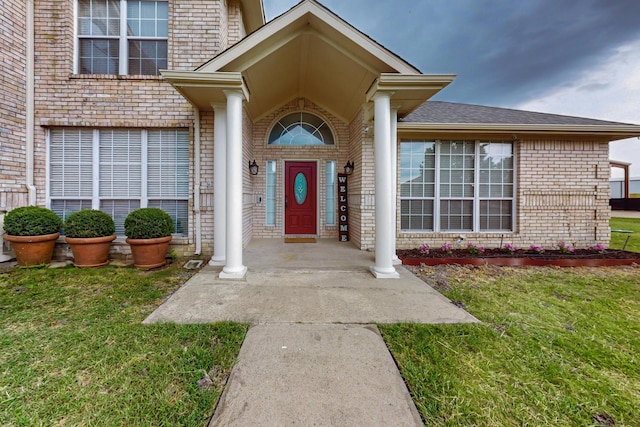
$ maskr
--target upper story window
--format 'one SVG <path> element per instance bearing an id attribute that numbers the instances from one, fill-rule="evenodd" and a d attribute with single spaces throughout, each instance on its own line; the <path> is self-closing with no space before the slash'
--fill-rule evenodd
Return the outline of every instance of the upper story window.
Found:
<path id="1" fill-rule="evenodd" d="M 271 130 L 268 141 L 268 145 L 286 145 L 293 146 L 316 145 L 334 145 L 334 138 L 331 130 L 326 122 L 318 116 L 309 113 L 301 112 L 296 112 L 281 118 Z"/>
<path id="2" fill-rule="evenodd" d="M 78 73 L 85 74 L 158 75 L 160 69 L 167 69 L 168 37 L 168 0 L 78 0 L 77 20 L 78 46 Z"/>

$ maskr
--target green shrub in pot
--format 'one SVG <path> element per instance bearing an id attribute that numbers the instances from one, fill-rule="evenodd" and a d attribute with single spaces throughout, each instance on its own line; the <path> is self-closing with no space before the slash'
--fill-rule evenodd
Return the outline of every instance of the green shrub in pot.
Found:
<path id="1" fill-rule="evenodd" d="M 124 222 L 125 235 L 130 239 L 150 239 L 169 236 L 176 230 L 171 216 L 161 209 L 157 208 L 140 208 L 129 213 Z"/>
<path id="2" fill-rule="evenodd" d="M 50 209 L 34 206 L 24 206 L 12 210 L 5 215 L 3 227 L 5 234 L 4 239 L 10 242 L 19 266 L 50 265 L 56 242 L 62 227 L 62 220 Z"/>
<path id="3" fill-rule="evenodd" d="M 5 215 L 4 220 L 4 230 L 7 235 L 16 236 L 38 236 L 59 233 L 62 228 L 62 221 L 58 215 L 49 209 L 35 206 L 24 206 L 12 210 Z"/>
<path id="4" fill-rule="evenodd" d="M 150 269 L 164 265 L 167 252 L 172 236 L 175 230 L 175 226 L 173 221 L 169 214 L 158 208 L 142 208 L 132 211 L 125 219 L 124 224 L 126 240 L 130 245 L 135 267 L 142 269 Z"/>
<path id="5" fill-rule="evenodd" d="M 115 223 L 111 216 L 104 212 L 97 210 L 82 210 L 72 213 L 64 222 L 64 232 L 66 237 L 77 238 L 89 238 L 104 237 L 114 235 L 116 230 Z"/>
<path id="6" fill-rule="evenodd" d="M 103 266 L 109 264 L 109 255 L 112 241 L 116 239 L 115 230 L 115 224 L 111 216 L 104 212 L 96 210 L 82 210 L 73 213 L 67 217 L 64 223 L 65 240 L 72 250 L 75 266 L 83 268 L 93 268 Z"/>

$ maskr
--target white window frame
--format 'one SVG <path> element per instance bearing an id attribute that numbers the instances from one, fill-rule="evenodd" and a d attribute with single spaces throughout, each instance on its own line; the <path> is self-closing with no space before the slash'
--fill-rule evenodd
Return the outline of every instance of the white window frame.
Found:
<path id="1" fill-rule="evenodd" d="M 440 140 L 429 140 L 408 139 L 400 141 L 400 146 L 405 143 L 435 143 L 435 162 L 434 197 L 404 197 L 401 193 L 402 182 L 399 183 L 398 196 L 402 200 L 433 200 L 433 229 L 407 229 L 401 228 L 401 233 L 409 234 L 422 233 L 465 233 L 469 232 L 478 233 L 515 233 L 517 214 L 516 210 L 517 202 L 517 156 L 515 143 L 504 140 L 494 140 L 490 141 L 480 140 L 461 140 L 456 142 L 471 142 L 475 143 L 474 154 L 474 192 L 473 197 L 444 197 L 440 195 L 441 150 L 442 142 L 451 142 Z M 480 197 L 480 148 L 483 143 L 510 143 L 512 147 L 512 158 L 513 164 L 512 175 L 512 197 Z M 463 229 L 459 230 L 451 229 L 442 230 L 440 218 L 441 214 L 441 202 L 448 200 L 473 200 L 472 230 Z M 480 202 L 491 200 L 511 201 L 511 222 L 509 230 L 480 230 Z M 398 156 L 400 162 L 402 156 Z"/>
<path id="2" fill-rule="evenodd" d="M 319 115 L 308 111 L 294 111 L 286 114 L 279 118 L 269 130 L 267 134 L 266 143 L 268 147 L 280 148 L 287 147 L 293 148 L 308 147 L 321 147 L 332 148 L 336 147 L 336 138 L 335 133 L 329 122 Z M 301 127 L 314 136 L 317 140 L 323 142 L 319 144 L 307 144 L 279 143 L 286 135 L 291 143 L 296 139 L 295 135 L 291 134 L 291 129 L 295 129 Z M 294 117 L 298 120 L 289 124 L 285 124 Z M 328 132 L 327 135 L 322 134 L 324 129 Z M 274 135 L 279 136 L 273 140 Z M 325 141 L 325 136 L 329 139 Z M 309 128 L 314 129 L 311 132 Z"/>
<path id="3" fill-rule="evenodd" d="M 327 160 L 325 163 L 325 226 L 337 226 L 338 221 L 337 220 L 338 213 L 337 212 L 337 177 L 336 160 Z"/>
<path id="4" fill-rule="evenodd" d="M 52 170 L 51 165 L 51 151 L 52 147 L 51 136 L 52 129 L 48 129 L 46 133 L 47 153 L 47 161 L 46 206 L 50 209 L 54 200 L 64 200 L 68 201 L 79 200 L 91 200 L 91 209 L 101 210 L 101 201 L 106 200 L 138 201 L 141 208 L 148 207 L 149 201 L 166 201 L 187 202 L 187 224 L 184 228 L 184 234 L 177 234 L 178 237 L 188 237 L 189 233 L 190 214 L 188 207 L 190 192 L 188 188 L 183 196 L 167 197 L 148 197 L 148 171 L 149 167 L 148 156 L 148 129 L 132 129 L 122 128 L 104 129 L 94 128 L 90 129 L 92 136 L 92 189 L 90 197 L 76 196 L 52 196 L 51 191 Z M 131 130 L 140 131 L 141 145 L 141 179 L 140 196 L 129 196 L 125 197 L 103 196 L 100 195 L 100 169 L 101 165 L 100 156 L 100 130 Z M 80 128 L 69 127 L 59 129 L 64 130 L 77 130 Z M 163 128 L 164 131 L 175 131 L 176 129 Z M 190 169 L 190 161 L 187 156 L 187 168 Z M 180 130 L 187 131 L 187 129 L 180 128 Z M 192 179 L 189 175 L 188 180 Z"/>
<path id="5" fill-rule="evenodd" d="M 269 227 L 273 227 L 277 225 L 277 195 L 278 191 L 277 176 L 277 161 L 273 160 L 266 161 L 265 186 L 265 226 Z M 273 177 L 273 185 L 270 186 L 269 177 Z M 271 222 L 270 218 L 270 214 L 274 215 Z M 270 172 L 272 168 L 274 172 Z"/>
<path id="6" fill-rule="evenodd" d="M 166 41 L 168 51 L 169 35 L 169 19 L 167 22 L 167 37 L 128 36 L 127 14 L 128 10 L 127 5 L 128 0 L 119 0 L 120 6 L 120 32 L 117 38 L 119 42 L 118 67 L 118 75 L 129 75 L 128 64 L 129 66 L 129 41 L 134 40 L 145 41 L 149 40 L 154 41 Z M 98 38 L 115 40 L 117 36 L 104 36 L 100 37 L 81 35 L 78 23 L 79 19 L 79 10 L 78 6 L 79 0 L 74 0 L 74 74 L 78 75 L 82 74 L 80 68 L 80 39 L 94 39 Z M 162 2 L 166 3 L 169 8 L 169 0 L 153 0 L 156 2 Z M 167 53 L 167 68 L 169 59 Z"/>

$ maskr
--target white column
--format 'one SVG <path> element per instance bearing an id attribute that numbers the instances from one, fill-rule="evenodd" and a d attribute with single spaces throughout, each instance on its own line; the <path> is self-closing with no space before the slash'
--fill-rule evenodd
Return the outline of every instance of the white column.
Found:
<path id="1" fill-rule="evenodd" d="M 396 253 L 397 208 L 397 143 L 398 145 L 397 134 L 398 108 L 394 106 L 391 110 L 391 117 L 390 121 L 391 127 L 390 143 L 391 181 L 391 190 L 390 194 L 391 198 L 391 219 L 390 228 L 392 232 L 391 246 L 392 262 L 393 265 L 399 265 L 403 263 L 398 257 Z"/>
<path id="2" fill-rule="evenodd" d="M 227 117 L 225 104 L 212 104 L 214 111 L 214 173 L 213 177 L 214 193 L 213 197 L 214 209 L 214 250 L 213 255 L 208 264 L 212 266 L 220 266 L 225 265 L 226 259 L 226 165 L 227 161 L 226 154 L 226 146 L 227 142 L 226 133 L 226 123 Z"/>
<path id="3" fill-rule="evenodd" d="M 239 91 L 224 91 L 227 98 L 227 135 L 226 158 L 227 162 L 226 177 L 226 224 L 227 228 L 226 241 L 226 263 L 219 276 L 220 278 L 237 279 L 243 279 L 247 271 L 247 267 L 243 265 L 242 243 L 243 193 L 242 122 L 242 111 L 243 93 Z"/>
<path id="4" fill-rule="evenodd" d="M 391 175 L 390 153 L 391 137 L 391 124 L 390 93 L 378 92 L 373 96 L 374 106 L 374 149 L 375 171 L 375 263 L 370 269 L 375 278 L 398 278 L 399 276 L 392 263 L 392 238 L 394 234 L 390 227 L 392 209 L 390 197 L 392 180 Z"/>

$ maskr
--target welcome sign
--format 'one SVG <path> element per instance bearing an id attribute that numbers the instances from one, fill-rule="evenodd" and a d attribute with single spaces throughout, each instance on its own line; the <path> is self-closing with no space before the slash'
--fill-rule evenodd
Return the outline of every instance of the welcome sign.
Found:
<path id="1" fill-rule="evenodd" d="M 338 199 L 339 221 L 339 241 L 344 242 L 348 242 L 349 240 L 348 217 L 347 176 L 346 174 L 338 174 Z"/>

